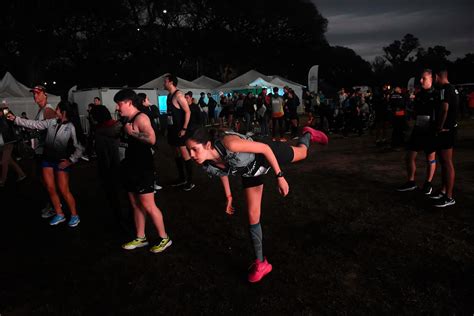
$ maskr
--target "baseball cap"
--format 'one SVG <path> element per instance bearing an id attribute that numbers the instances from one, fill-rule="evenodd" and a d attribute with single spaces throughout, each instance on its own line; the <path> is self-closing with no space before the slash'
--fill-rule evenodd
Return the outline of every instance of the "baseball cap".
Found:
<path id="1" fill-rule="evenodd" d="M 30 90 L 30 92 L 36 93 L 41 92 L 47 93 L 46 92 L 46 88 L 44 86 L 40 85 L 36 85 L 35 87 Z"/>

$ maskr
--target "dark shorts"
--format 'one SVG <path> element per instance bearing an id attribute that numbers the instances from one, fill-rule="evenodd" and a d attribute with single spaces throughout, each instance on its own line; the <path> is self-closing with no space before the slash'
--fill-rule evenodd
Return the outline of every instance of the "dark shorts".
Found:
<path id="1" fill-rule="evenodd" d="M 178 136 L 179 132 L 180 131 L 176 128 L 172 126 L 170 127 L 168 127 L 168 132 L 167 136 L 168 140 L 168 143 L 170 146 L 179 147 L 185 146 L 186 137 L 187 135 L 180 137 Z"/>
<path id="2" fill-rule="evenodd" d="M 273 141 L 268 144 L 272 150 L 280 166 L 288 164 L 292 162 L 294 158 L 294 153 L 292 147 L 287 143 L 280 142 L 276 141 Z M 244 189 L 259 186 L 263 184 L 263 178 L 264 174 L 256 177 L 241 177 L 242 181 L 242 186 Z M 264 165 L 268 165 L 268 163 L 263 155 L 257 155 L 257 160 L 260 164 Z"/>
<path id="3" fill-rule="evenodd" d="M 435 142 L 436 150 L 444 150 L 451 149 L 454 147 L 456 139 L 457 133 L 457 129 L 453 128 L 448 131 L 439 133 L 435 138 Z"/>
<path id="4" fill-rule="evenodd" d="M 122 181 L 124 187 L 127 192 L 138 194 L 146 194 L 154 192 L 154 170 L 139 170 L 127 169 L 126 167 L 122 169 L 123 175 Z"/>
<path id="5" fill-rule="evenodd" d="M 412 151 L 423 151 L 427 154 L 432 153 L 436 151 L 435 142 L 435 136 L 433 135 L 426 134 L 420 133 L 415 130 L 414 130 L 411 135 L 408 141 L 407 146 L 407 150 Z"/>
<path id="6" fill-rule="evenodd" d="M 71 170 L 71 166 L 68 167 L 63 169 L 59 168 L 59 162 L 52 162 L 43 160 L 41 163 L 41 167 L 44 168 L 53 168 L 54 171 L 59 172 L 70 172 Z"/>

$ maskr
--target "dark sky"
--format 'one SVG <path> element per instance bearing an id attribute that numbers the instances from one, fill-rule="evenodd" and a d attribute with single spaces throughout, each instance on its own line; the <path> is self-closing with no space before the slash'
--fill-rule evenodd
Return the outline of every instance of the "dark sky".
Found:
<path id="1" fill-rule="evenodd" d="M 382 47 L 386 46 L 395 40 L 400 39 L 407 33 L 415 35 L 420 41 L 421 46 L 425 48 L 436 45 L 444 45 L 451 53 L 449 59 L 453 60 L 458 57 L 462 57 L 467 53 L 474 53 L 474 0 L 433 0 L 429 1 L 407 0 L 312 0 L 324 17 L 328 19 L 328 26 L 327 39 L 331 45 L 345 46 L 351 48 L 365 59 L 371 61 L 377 56 L 383 55 Z"/>

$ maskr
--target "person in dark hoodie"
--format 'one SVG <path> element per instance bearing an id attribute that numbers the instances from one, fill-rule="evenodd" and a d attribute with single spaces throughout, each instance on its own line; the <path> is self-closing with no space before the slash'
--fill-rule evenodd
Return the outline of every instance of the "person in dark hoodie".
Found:
<path id="1" fill-rule="evenodd" d="M 133 221 L 130 212 L 122 207 L 119 191 L 120 191 L 119 183 L 120 183 L 119 175 L 120 161 L 119 148 L 122 125 L 119 121 L 113 120 L 109 111 L 105 106 L 99 105 L 90 113 L 92 118 L 96 122 L 95 141 L 95 151 L 97 155 L 97 162 L 98 174 L 107 199 L 114 214 L 116 220 L 123 233 L 127 235 L 131 235 L 133 231 Z"/>

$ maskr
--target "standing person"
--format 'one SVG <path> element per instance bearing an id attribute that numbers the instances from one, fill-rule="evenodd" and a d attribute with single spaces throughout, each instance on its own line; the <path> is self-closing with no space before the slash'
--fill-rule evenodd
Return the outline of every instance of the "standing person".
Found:
<path id="1" fill-rule="evenodd" d="M 293 139 L 297 139 L 298 127 L 299 123 L 298 122 L 298 115 L 297 110 L 300 103 L 298 96 L 296 95 L 292 89 L 288 89 L 287 100 L 285 107 L 287 108 L 288 112 L 288 117 L 290 121 L 291 129 L 290 128 L 291 134 L 291 138 Z"/>
<path id="2" fill-rule="evenodd" d="M 209 108 L 208 110 L 208 105 L 205 101 L 206 95 L 203 91 L 202 93 L 201 91 L 199 100 L 197 104 L 199 105 L 201 112 L 200 111 L 201 119 L 203 125 L 207 125 L 209 120 L 208 119 L 208 114 Z"/>
<path id="3" fill-rule="evenodd" d="M 211 93 L 209 93 L 207 94 L 208 100 L 208 115 L 209 123 L 213 125 L 215 122 L 216 117 L 215 116 L 215 111 L 217 104 L 217 103 L 213 98 Z"/>
<path id="4" fill-rule="evenodd" d="M 45 182 L 43 178 L 43 172 L 42 168 L 44 145 L 46 137 L 46 130 L 31 130 L 32 142 L 32 147 L 35 153 L 35 166 L 34 170 L 35 178 L 40 180 L 41 184 L 35 187 L 46 188 Z M 34 119 L 35 120 L 40 121 L 50 119 L 57 118 L 56 110 L 52 105 L 48 103 L 48 98 L 46 88 L 40 85 L 37 85 L 29 91 L 33 93 L 34 102 L 38 105 L 38 111 Z M 46 205 L 41 211 L 42 218 L 49 218 L 56 215 L 53 205 L 50 201 L 43 198 L 41 203 Z M 41 189 L 41 196 L 47 197 L 47 192 Z"/>
<path id="5" fill-rule="evenodd" d="M 91 114 L 93 119 L 96 123 L 95 138 L 95 151 L 97 155 L 97 169 L 100 180 L 107 199 L 121 232 L 129 238 L 133 236 L 133 220 L 128 210 L 124 208 L 120 202 L 120 181 L 119 177 L 120 171 L 120 161 L 119 148 L 121 131 L 123 126 L 119 121 L 113 120 L 109 111 L 105 106 L 101 105 L 96 108 Z"/>
<path id="6" fill-rule="evenodd" d="M 272 129 L 272 136 L 274 141 L 277 140 L 276 136 L 277 126 L 278 123 L 278 129 L 280 137 L 279 140 L 283 142 L 287 140 L 284 137 L 285 131 L 284 124 L 285 126 L 284 118 L 285 120 L 284 114 L 285 116 L 284 109 L 284 99 L 278 94 L 279 88 L 274 86 L 273 90 L 273 94 L 271 96 L 271 101 Z"/>
<path id="7" fill-rule="evenodd" d="M 15 133 L 12 126 L 11 127 L 11 122 L 7 121 L 5 114 L 9 112 L 8 107 L 0 108 L 0 140 L 1 166 L 0 187 L 4 187 L 8 174 L 9 166 L 12 166 L 17 174 L 17 182 L 24 180 L 27 177 L 21 168 L 12 157 L 12 153 L 14 145 L 17 141 Z"/>
<path id="8" fill-rule="evenodd" d="M 416 122 L 407 145 L 406 163 L 407 175 L 407 182 L 396 190 L 400 192 L 416 190 L 418 188 L 415 182 L 416 164 L 416 159 L 418 151 L 424 150 L 426 157 L 426 178 L 422 190 L 425 195 L 429 195 L 433 192 L 431 183 L 436 169 L 436 157 L 434 143 L 434 129 L 435 109 L 438 102 L 438 92 L 434 89 L 432 73 L 431 69 L 426 69 L 422 72 L 420 81 L 422 89 L 416 94 L 414 101 L 414 113 Z"/>
<path id="9" fill-rule="evenodd" d="M 262 196 L 263 192 L 263 176 L 272 168 L 276 177 L 280 194 L 285 197 L 289 192 L 289 187 L 280 165 L 296 162 L 305 159 L 311 141 L 326 144 L 328 140 L 326 135 L 311 128 L 305 127 L 303 136 L 299 139 L 297 146 L 290 146 L 286 143 L 274 142 L 267 144 L 255 141 L 248 137 L 234 132 L 226 132 L 221 135 L 212 135 L 205 129 L 198 129 L 186 142 L 194 161 L 203 167 L 207 174 L 220 177 L 227 200 L 225 212 L 230 215 L 234 212 L 232 204 L 232 195 L 228 175 L 241 175 L 243 189 L 246 199 L 249 222 L 249 228 L 256 259 L 252 265 L 248 277 L 248 282 L 258 282 L 267 274 L 271 272 L 272 266 L 263 255 L 262 230 L 260 222 Z"/>
<path id="10" fill-rule="evenodd" d="M 182 187 L 186 191 L 192 190 L 195 186 L 191 181 L 193 171 L 191 158 L 185 144 L 185 136 L 191 116 L 191 112 L 185 98 L 183 93 L 177 89 L 178 81 L 177 77 L 171 74 L 167 74 L 164 79 L 164 87 L 169 93 L 167 99 L 168 127 L 168 144 L 174 148 L 176 154 L 175 161 L 178 171 L 178 180 L 171 186 Z"/>
<path id="11" fill-rule="evenodd" d="M 392 139 L 391 144 L 392 148 L 396 149 L 403 145 L 405 136 L 405 129 L 407 125 L 406 120 L 406 104 L 405 99 L 401 92 L 401 87 L 396 87 L 392 93 L 389 98 L 389 105 L 391 109 L 393 117 L 392 124 L 393 129 L 392 134 Z"/>
<path id="12" fill-rule="evenodd" d="M 453 197 L 453 190 L 455 179 L 455 171 L 453 163 L 453 150 L 457 133 L 457 128 L 456 117 L 459 99 L 459 93 L 450 83 L 448 79 L 448 71 L 443 69 L 436 72 L 436 82 L 439 86 L 440 92 L 440 101 L 438 105 L 436 121 L 436 131 L 437 135 L 435 139 L 436 147 L 441 163 L 442 185 L 440 193 L 432 197 L 438 200 L 435 207 L 445 207 L 453 205 L 456 203 Z"/>
<path id="13" fill-rule="evenodd" d="M 376 146 L 383 146 L 386 142 L 386 131 L 388 127 L 389 118 L 390 116 L 388 108 L 388 102 L 385 93 L 376 87 L 373 94 L 373 103 L 375 115 L 375 136 L 376 140 L 375 142 Z"/>
<path id="14" fill-rule="evenodd" d="M 258 122 L 260 126 L 261 130 L 261 135 L 265 137 L 269 135 L 269 116 L 270 118 L 269 112 L 271 112 L 270 103 L 270 98 L 267 93 L 267 88 L 263 88 L 261 93 L 259 95 L 258 94 L 256 106 L 257 104 L 257 114 Z"/>
<path id="15" fill-rule="evenodd" d="M 186 132 L 185 139 L 186 139 L 191 135 L 193 134 L 194 130 L 198 129 L 198 128 L 203 126 L 203 124 L 200 107 L 198 103 L 196 103 L 194 98 L 193 97 L 193 92 L 191 91 L 187 91 L 189 92 L 185 93 L 185 98 L 191 112 L 191 116 L 187 131 Z M 190 180 L 192 183 L 192 177 Z"/>
<path id="16" fill-rule="evenodd" d="M 122 164 L 122 170 L 124 177 L 124 184 L 127 191 L 129 199 L 133 209 L 136 229 L 136 238 L 122 246 L 123 249 L 130 250 L 142 247 L 147 246 L 148 242 L 145 235 L 145 225 L 146 215 L 150 216 L 161 239 L 159 243 L 151 248 L 150 251 L 156 253 L 162 252 L 173 243 L 166 232 L 162 213 L 155 203 L 154 196 L 154 166 L 151 148 L 156 143 L 156 136 L 148 116 L 140 111 L 136 93 L 130 89 L 122 89 L 114 97 L 119 114 L 128 121 L 124 126 L 124 131 L 127 137 L 127 147 L 125 153 L 125 158 Z"/>
<path id="17" fill-rule="evenodd" d="M 56 114 L 59 119 L 35 120 L 28 120 L 16 117 L 12 113 L 8 114 L 8 119 L 12 120 L 16 125 L 34 129 L 47 131 L 44 148 L 42 166 L 43 178 L 56 214 L 50 222 L 50 225 L 56 225 L 65 221 L 66 219 L 62 209 L 59 196 L 57 192 L 57 186 L 72 215 L 68 223 L 71 228 L 77 226 L 80 222 L 76 207 L 76 202 L 69 188 L 69 175 L 72 165 L 78 162 L 84 150 L 84 145 L 85 141 L 78 115 L 67 101 L 61 101 L 56 108 Z M 71 153 L 70 147 L 75 148 Z"/>
<path id="18" fill-rule="evenodd" d="M 252 92 L 249 92 L 247 96 L 246 96 L 244 100 L 243 105 L 245 124 L 245 132 L 248 133 L 252 133 L 252 123 L 254 122 L 255 114 L 255 108 L 256 100 Z"/>
<path id="19" fill-rule="evenodd" d="M 147 115 L 149 118 L 155 133 L 155 136 L 159 134 L 159 123 L 158 125 L 160 113 L 158 107 L 150 102 L 150 100 L 145 93 L 138 93 L 137 95 L 138 99 L 138 103 L 140 106 L 139 110 Z M 155 165 L 155 182 L 154 186 L 155 190 L 161 190 L 162 188 L 158 183 L 157 169 L 157 165 Z M 158 150 L 156 142 L 152 148 L 155 163 L 157 161 L 156 156 Z"/>

